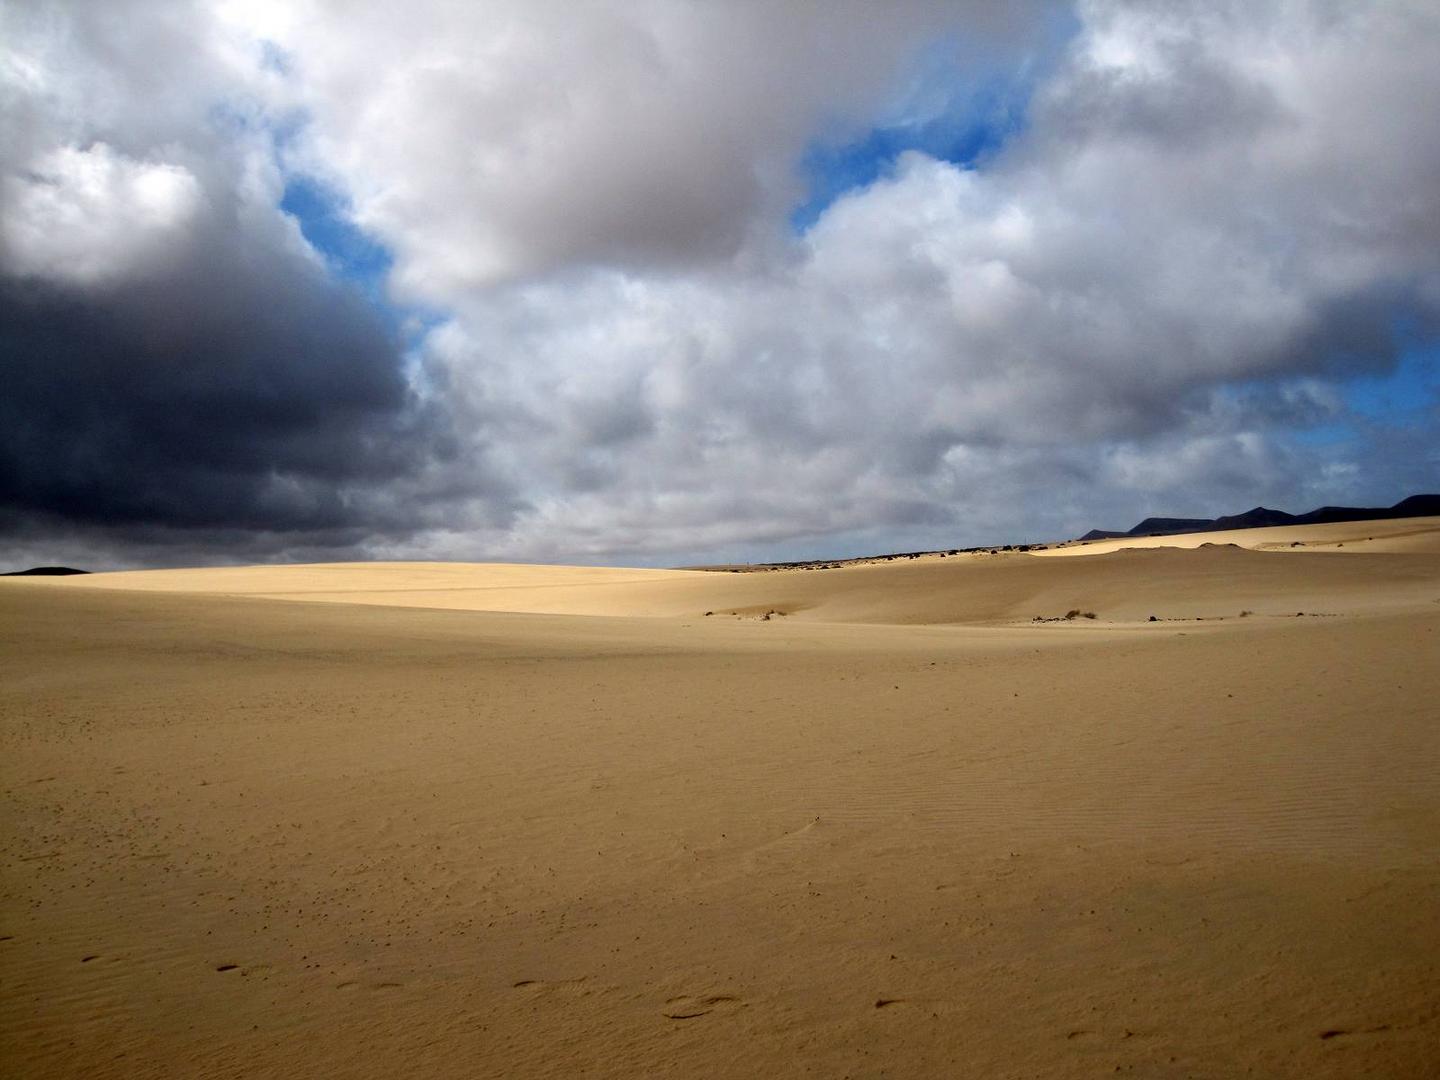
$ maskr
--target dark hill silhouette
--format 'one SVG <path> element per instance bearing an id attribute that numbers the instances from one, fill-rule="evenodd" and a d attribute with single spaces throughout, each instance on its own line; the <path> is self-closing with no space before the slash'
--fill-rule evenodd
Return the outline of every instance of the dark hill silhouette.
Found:
<path id="1" fill-rule="evenodd" d="M 1440 494 L 1421 494 L 1408 497 L 1389 508 L 1325 506 L 1300 515 L 1258 506 L 1241 514 L 1211 519 L 1149 517 L 1126 532 L 1095 529 L 1082 536 L 1081 540 L 1106 539 L 1292 525 L 1320 524 L 1366 520 L 1377 520 L 1440 515 Z"/>
<path id="2" fill-rule="evenodd" d="M 23 570 L 1 573 L 0 576 L 63 576 L 85 574 L 89 573 L 89 571 L 62 566 L 41 566 Z"/>
<path id="3" fill-rule="evenodd" d="M 1167 534 L 1194 531 L 1202 531 L 1211 527 L 1213 519 L 1197 519 L 1153 517 L 1144 520 L 1127 533 L 1121 535 L 1150 535 Z"/>
<path id="4" fill-rule="evenodd" d="M 1427 494 L 1409 496 L 1391 509 L 1397 517 L 1426 516 L 1433 516 L 1440 512 L 1440 495 Z"/>
<path id="5" fill-rule="evenodd" d="M 1241 529 L 1285 525 L 1297 523 L 1296 517 L 1283 511 L 1273 510 L 1260 505 L 1239 515 L 1226 516 L 1215 519 L 1212 528 L 1217 529 Z"/>

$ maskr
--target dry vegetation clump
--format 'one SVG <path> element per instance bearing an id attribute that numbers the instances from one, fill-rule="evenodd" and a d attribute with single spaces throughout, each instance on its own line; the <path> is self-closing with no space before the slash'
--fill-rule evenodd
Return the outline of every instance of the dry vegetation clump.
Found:
<path id="1" fill-rule="evenodd" d="M 1093 620 L 1098 617 L 1097 613 L 1090 611 L 1086 611 L 1077 608 L 1069 610 L 1064 616 L 1050 617 L 1045 617 L 1037 615 L 1032 618 L 1032 622 L 1039 623 L 1045 623 L 1067 621 L 1073 621 L 1077 618 L 1083 618 Z"/>

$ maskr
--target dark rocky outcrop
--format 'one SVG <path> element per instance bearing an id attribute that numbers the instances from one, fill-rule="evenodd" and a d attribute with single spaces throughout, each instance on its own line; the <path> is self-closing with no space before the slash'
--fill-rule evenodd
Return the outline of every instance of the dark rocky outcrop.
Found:
<path id="1" fill-rule="evenodd" d="M 1126 532 L 1095 529 L 1082 536 L 1081 540 L 1105 539 L 1293 525 L 1321 524 L 1365 520 L 1378 520 L 1426 516 L 1440 516 L 1440 494 L 1421 494 L 1408 497 L 1391 507 L 1380 508 L 1327 506 L 1299 515 L 1259 506 L 1240 514 L 1211 519 L 1196 519 L 1153 517 L 1147 518 Z"/>

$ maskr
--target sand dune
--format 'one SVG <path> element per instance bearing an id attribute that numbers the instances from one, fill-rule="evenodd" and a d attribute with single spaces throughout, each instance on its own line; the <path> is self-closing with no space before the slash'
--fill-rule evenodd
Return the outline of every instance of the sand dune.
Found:
<path id="1" fill-rule="evenodd" d="M 1433 554 L 1440 553 L 1440 518 L 1430 517 L 1232 530 L 1160 536 L 1124 537 L 1093 541 L 1077 541 L 1035 552 L 1045 556 L 1063 556 L 1104 554 L 1129 549 L 1174 548 L 1196 548 L 1209 544 L 1224 544 L 1257 550 L 1337 551 L 1343 548 L 1361 552 L 1403 552 Z"/>
<path id="2" fill-rule="evenodd" d="M 0 1073 L 19 1076 L 1095 1076 L 1430 1077 L 1440 1056 L 1440 724 L 1440 559 L 1431 522 L 1326 550 L 1243 534 L 1274 549 L 1154 546 L 1077 558 L 1008 554 L 755 574 L 419 564 L 172 571 L 0 582 L 0 722 L 5 816 L 0 934 Z M 1030 622 L 1090 609 L 1098 618 Z"/>
<path id="3" fill-rule="evenodd" d="M 659 617 L 764 617 L 830 622 L 995 625 L 1054 617 L 1075 608 L 1096 612 L 1107 621 L 1255 614 L 1294 615 L 1297 610 L 1344 613 L 1405 608 L 1434 585 L 1440 546 L 1440 518 L 1145 538 L 1023 553 L 984 554 L 846 565 L 837 568 L 745 573 L 499 564 L 367 563 L 217 568 L 92 574 L 46 582 L 56 588 L 168 592 L 315 602 L 564 615 Z M 1333 556 L 1319 563 L 1282 557 L 1292 553 Z M 1080 560 L 1050 558 L 1080 553 L 1091 557 Z"/>

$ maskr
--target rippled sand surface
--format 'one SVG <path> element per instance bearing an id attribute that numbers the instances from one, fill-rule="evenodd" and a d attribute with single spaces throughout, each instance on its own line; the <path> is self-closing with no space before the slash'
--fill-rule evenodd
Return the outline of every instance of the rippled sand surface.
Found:
<path id="1" fill-rule="evenodd" d="M 1218 545 L 919 559 L 831 569 L 744 573 L 403 564 L 192 570 L 0 581 L 0 862 L 0 1073 L 44 1077 L 876 1076 L 1431 1077 L 1440 1053 L 1440 522 L 1422 518 Z"/>

